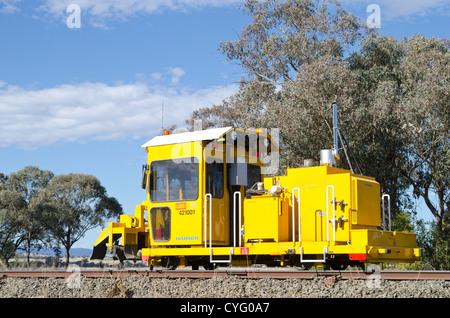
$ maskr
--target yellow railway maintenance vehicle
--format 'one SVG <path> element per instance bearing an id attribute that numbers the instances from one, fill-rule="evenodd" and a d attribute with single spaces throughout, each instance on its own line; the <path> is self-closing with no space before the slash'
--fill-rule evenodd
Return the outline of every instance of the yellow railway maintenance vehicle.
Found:
<path id="1" fill-rule="evenodd" d="M 134 215 L 121 215 L 119 223 L 111 222 L 95 243 L 91 259 L 113 258 L 121 260 L 142 260 L 150 266 L 165 266 L 171 268 L 190 265 L 194 270 L 201 266 L 210 269 L 220 266 L 248 266 L 254 264 L 265 264 L 269 266 L 305 266 L 318 265 L 326 268 L 341 269 L 349 265 L 386 262 L 412 262 L 420 260 L 421 251 L 416 246 L 416 234 L 393 231 L 385 230 L 385 206 L 389 208 L 388 195 L 380 195 L 380 185 L 372 178 L 334 167 L 338 154 L 338 140 L 342 140 L 337 123 L 337 106 L 333 103 L 334 149 L 320 151 L 321 163 L 316 166 L 307 160 L 303 168 L 287 169 L 284 176 L 266 176 L 268 167 L 277 166 L 278 145 L 274 136 L 257 129 L 250 131 L 229 127 L 158 136 L 143 145 L 148 154 L 148 163 L 143 166 L 142 187 L 147 191 L 147 199 L 137 206 Z"/>

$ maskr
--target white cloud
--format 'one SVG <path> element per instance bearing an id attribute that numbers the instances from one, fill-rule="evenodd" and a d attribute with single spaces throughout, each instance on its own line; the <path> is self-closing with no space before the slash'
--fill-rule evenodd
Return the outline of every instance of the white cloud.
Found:
<path id="1" fill-rule="evenodd" d="M 165 10 L 170 10 L 185 11 L 191 9 L 196 9 L 206 7 L 222 7 L 232 5 L 243 1 L 241 0 L 98 0 L 94 1 L 90 0 L 45 0 L 43 4 L 38 9 L 54 15 L 63 15 L 68 5 L 74 3 L 80 6 L 82 13 L 100 18 L 127 18 L 137 14 L 146 13 L 152 13 L 161 12 Z"/>
<path id="2" fill-rule="evenodd" d="M 438 12 L 443 13 L 447 12 L 448 15 L 450 8 L 450 4 L 448 0 L 410 0 L 406 2 L 399 0 L 390 0 L 392 1 L 383 0 L 383 5 L 385 8 L 384 12 L 388 18 L 403 17 L 407 17 L 412 15 L 423 16 L 432 13 Z"/>
<path id="3" fill-rule="evenodd" d="M 94 1 L 90 0 L 43 0 L 41 5 L 37 7 L 38 11 L 47 13 L 51 15 L 67 18 L 67 14 L 66 10 L 69 4 L 79 4 L 83 16 L 91 17 L 90 22 L 94 27 L 98 27 L 107 28 L 104 19 L 127 19 L 138 14 L 144 14 L 159 13 L 167 10 L 176 11 L 188 11 L 192 9 L 199 9 L 207 7 L 224 7 L 242 4 L 245 0 L 98 0 Z M 450 14 L 450 4 L 449 0 L 340 0 L 341 4 L 345 5 L 361 7 L 366 7 L 370 4 L 377 4 L 381 7 L 384 18 L 388 20 L 393 18 L 404 17 L 409 17 L 415 15 L 422 16 L 431 13 Z M 19 4 L 22 0 L 0 0 L 0 13 L 12 13 L 20 11 Z"/>
<path id="4" fill-rule="evenodd" d="M 170 83 L 171 84 L 179 84 L 180 80 L 186 73 L 181 67 L 167 67 L 163 73 L 159 72 L 154 72 L 148 75 L 141 73 L 135 74 L 136 78 L 143 82 L 156 83 L 161 85 Z M 1 81 L 0 84 L 1 86 Z"/>
<path id="5" fill-rule="evenodd" d="M 153 80 L 158 80 L 162 79 L 162 74 L 159 72 L 155 72 L 151 74 L 150 73 L 150 78 Z"/>
<path id="6" fill-rule="evenodd" d="M 156 83 L 161 84 L 165 83 L 166 84 L 170 82 L 172 84 L 178 84 L 180 81 L 181 77 L 185 75 L 186 73 L 183 68 L 177 67 L 167 67 L 163 73 L 159 72 L 154 72 L 148 75 L 141 73 L 135 74 L 136 78 L 144 82 Z M 1 86 L 1 81 L 0 84 Z"/>
<path id="7" fill-rule="evenodd" d="M 354 5 L 366 7 L 371 4 L 375 4 L 379 5 L 381 9 L 382 19 L 389 20 L 397 18 L 408 18 L 412 16 L 423 16 L 429 14 L 438 13 L 448 15 L 450 14 L 450 2 L 446 0 L 374 0 L 341 0 L 342 5 Z"/>
<path id="8" fill-rule="evenodd" d="M 171 81 L 174 85 L 175 84 L 179 83 L 180 78 L 184 75 L 185 75 L 185 71 L 181 68 L 177 67 L 173 68 L 170 68 L 168 72 L 168 73 L 171 77 Z"/>
<path id="9" fill-rule="evenodd" d="M 102 83 L 88 83 L 65 85 L 38 90 L 33 90 L 5 84 L 0 89 L 0 147 L 15 146 L 26 149 L 34 149 L 44 145 L 59 144 L 67 142 L 86 142 L 92 140 L 117 140 L 127 138 L 150 138 L 156 134 L 160 133 L 161 123 L 161 106 L 164 99 L 164 124 L 168 126 L 175 124 L 182 127 L 192 111 L 201 107 L 207 107 L 220 102 L 237 91 L 237 86 L 212 87 L 195 91 L 150 86 L 141 82 L 112 86 Z"/>
<path id="10" fill-rule="evenodd" d="M 16 5 L 16 3 L 20 2 L 20 0 L 0 0 L 0 13 L 13 13 L 20 12 L 20 10 Z"/>

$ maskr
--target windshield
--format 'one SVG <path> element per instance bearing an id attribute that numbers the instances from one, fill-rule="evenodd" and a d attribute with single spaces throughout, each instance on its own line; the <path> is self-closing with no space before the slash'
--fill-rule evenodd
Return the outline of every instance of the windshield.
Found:
<path id="1" fill-rule="evenodd" d="M 199 166 L 197 158 L 191 158 L 178 161 L 168 160 L 156 161 L 151 164 L 150 191 L 150 197 L 152 202 L 183 201 L 195 200 L 198 198 L 199 178 Z"/>

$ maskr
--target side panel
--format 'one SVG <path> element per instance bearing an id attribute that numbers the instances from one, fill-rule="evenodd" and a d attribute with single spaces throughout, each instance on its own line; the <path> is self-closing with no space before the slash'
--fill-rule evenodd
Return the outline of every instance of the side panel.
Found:
<path id="1" fill-rule="evenodd" d="M 352 222 L 353 228 L 357 228 L 360 226 L 374 228 L 381 225 L 380 198 L 380 188 L 379 183 L 371 179 L 358 176 L 352 176 Z"/>
<path id="2" fill-rule="evenodd" d="M 322 184 L 317 186 L 307 186 L 301 189 L 301 240 L 310 242 L 321 241 L 326 241 L 327 237 L 326 232 L 326 189 Z M 296 223 L 298 222 L 297 215 L 295 215 Z"/>
<path id="3" fill-rule="evenodd" d="M 280 197 L 264 196 L 255 196 L 248 199 L 244 199 L 244 221 L 245 219 L 244 232 L 245 242 L 254 241 L 278 242 L 289 241 L 289 220 L 290 216 L 289 201 L 284 196 Z"/>
<path id="4" fill-rule="evenodd" d="M 341 242 L 349 242 L 350 218 L 351 195 L 350 188 L 350 172 L 346 170 L 323 166 L 312 167 L 288 169 L 286 176 L 279 177 L 282 186 L 287 187 L 288 190 L 292 192 L 294 188 L 300 188 L 301 193 L 300 197 L 301 223 L 301 240 L 304 242 L 319 242 L 327 241 L 327 234 L 329 241 L 335 240 Z M 297 212 L 295 214 L 296 222 L 295 227 L 297 231 Z M 333 196 L 333 189 L 327 186 L 334 186 L 334 199 Z M 333 209 L 336 212 L 333 221 Z M 336 205 L 333 206 L 333 198 Z M 298 210 L 297 205 L 293 209 Z"/>

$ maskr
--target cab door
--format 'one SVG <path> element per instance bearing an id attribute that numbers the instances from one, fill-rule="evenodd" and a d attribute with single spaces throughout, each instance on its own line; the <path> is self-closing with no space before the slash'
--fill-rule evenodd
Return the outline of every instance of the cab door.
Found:
<path id="1" fill-rule="evenodd" d="M 213 245 L 225 246 L 229 245 L 229 216 L 228 195 L 228 191 L 226 191 L 224 169 L 225 166 L 222 159 L 209 157 L 209 159 L 205 161 L 205 178 L 204 183 L 205 199 L 206 225 L 206 233 L 207 243 Z M 212 243 L 210 241 L 212 235 Z"/>

